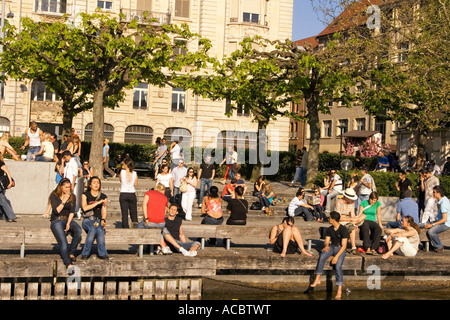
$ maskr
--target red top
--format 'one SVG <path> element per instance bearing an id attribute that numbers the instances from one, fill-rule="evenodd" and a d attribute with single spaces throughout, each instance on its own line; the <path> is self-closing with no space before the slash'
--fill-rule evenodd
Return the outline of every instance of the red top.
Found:
<path id="1" fill-rule="evenodd" d="M 165 208 L 168 204 L 168 200 L 166 196 L 162 193 L 158 191 L 154 190 L 150 190 L 146 192 L 147 197 L 148 195 L 147 214 L 148 222 L 157 223 L 165 223 Z"/>
<path id="2" fill-rule="evenodd" d="M 232 191 L 233 193 L 235 189 L 235 187 L 230 183 L 225 186 L 223 190 L 222 197 L 226 195 L 230 195 Z"/>

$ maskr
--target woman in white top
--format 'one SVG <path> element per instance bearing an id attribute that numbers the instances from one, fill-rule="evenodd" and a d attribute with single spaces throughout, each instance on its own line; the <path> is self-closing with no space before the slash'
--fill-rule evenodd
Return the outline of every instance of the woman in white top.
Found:
<path id="1" fill-rule="evenodd" d="M 395 253 L 399 255 L 411 257 L 416 255 L 418 251 L 419 247 L 420 239 L 419 232 L 420 234 L 420 227 L 416 224 L 411 216 L 405 216 L 402 220 L 402 228 L 389 229 L 385 230 L 387 235 L 386 242 L 388 247 L 388 251 L 382 255 L 382 259 L 386 260 L 390 257 Z"/>
<path id="2" fill-rule="evenodd" d="M 169 169 L 168 165 L 162 165 L 161 168 L 161 173 L 160 173 L 156 176 L 157 180 L 156 185 L 161 184 L 165 186 L 165 194 L 169 202 L 171 197 L 173 197 L 173 178 L 172 174 L 169 173 Z"/>
<path id="3" fill-rule="evenodd" d="M 134 163 L 130 158 L 126 158 L 123 162 L 122 169 L 119 178 L 121 185 L 119 200 L 121 209 L 122 219 L 122 228 L 129 228 L 128 215 L 130 215 L 133 227 L 138 224 L 137 209 L 137 203 L 136 188 L 138 184 L 138 179 L 137 174 L 134 170 Z"/>
<path id="4" fill-rule="evenodd" d="M 198 179 L 197 178 L 194 174 L 194 170 L 191 166 L 187 171 L 187 176 L 182 178 L 181 179 L 181 183 L 186 182 L 187 184 L 187 191 L 182 194 L 182 208 L 185 213 L 185 220 L 190 221 L 192 220 L 192 208 L 196 195 L 196 187 L 198 183 Z"/>

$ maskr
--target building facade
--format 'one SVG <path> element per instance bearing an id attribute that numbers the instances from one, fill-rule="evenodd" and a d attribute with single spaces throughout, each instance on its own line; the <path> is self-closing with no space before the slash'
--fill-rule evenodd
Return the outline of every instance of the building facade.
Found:
<path id="1" fill-rule="evenodd" d="M 76 24 L 78 13 L 83 12 L 90 14 L 99 9 L 112 15 L 124 14 L 128 19 L 139 18 L 146 11 L 162 23 L 188 24 L 190 30 L 211 41 L 213 46 L 209 53 L 219 59 L 228 55 L 238 48 L 239 42 L 245 37 L 259 35 L 270 40 L 291 38 L 293 0 L 114 0 L 106 1 L 94 0 L 6 0 L 6 13 L 9 23 L 20 29 L 20 18 L 29 16 L 36 21 L 59 21 L 65 13 L 68 17 L 69 21 Z M 165 87 L 161 88 L 151 86 L 146 83 L 139 83 L 134 89 L 127 92 L 126 98 L 117 109 L 105 111 L 105 137 L 115 142 L 138 143 L 154 143 L 156 137 L 166 137 L 168 141 L 177 139 L 185 146 L 218 147 L 230 143 L 236 145 L 243 142 L 249 146 L 256 139 L 257 125 L 251 121 L 252 117 L 243 110 L 235 110 L 231 118 L 225 115 L 227 105 L 226 101 L 213 101 L 196 96 L 180 88 Z M 45 87 L 45 83 L 31 80 L 26 82 L 8 80 L 3 94 L 0 115 L 0 131 L 10 131 L 12 136 L 22 136 L 28 127 L 30 121 L 36 121 L 43 130 L 61 135 L 62 128 L 61 103 L 55 95 Z M 289 119 L 281 117 L 268 126 L 269 148 L 271 139 L 277 139 L 277 150 L 287 150 L 289 146 Z M 83 140 L 89 140 L 92 135 L 92 112 L 83 112 L 73 118 L 73 127 Z M 226 132 L 232 132 L 231 138 L 226 136 Z"/>

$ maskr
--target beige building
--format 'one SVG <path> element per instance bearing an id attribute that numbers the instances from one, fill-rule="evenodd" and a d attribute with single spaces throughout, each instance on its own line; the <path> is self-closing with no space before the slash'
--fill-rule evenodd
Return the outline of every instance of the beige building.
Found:
<path id="1" fill-rule="evenodd" d="M 237 49 L 239 43 L 244 37 L 258 35 L 272 40 L 291 38 L 293 0 L 131 0 L 2 0 L 6 2 L 6 13 L 9 23 L 19 28 L 21 17 L 30 17 L 38 21 L 46 21 L 50 22 L 62 19 L 63 14 L 67 14 L 70 21 L 76 24 L 78 12 L 92 13 L 99 7 L 105 12 L 113 14 L 123 13 L 129 19 L 142 16 L 144 11 L 148 11 L 162 23 L 187 23 L 191 30 L 210 40 L 213 45 L 210 53 L 220 59 Z M 232 117 L 225 116 L 226 101 L 212 101 L 196 96 L 179 88 L 158 88 L 141 83 L 127 93 L 126 99 L 117 109 L 105 111 L 105 136 L 114 142 L 141 143 L 154 143 L 156 137 L 167 137 L 169 141 L 177 137 L 186 146 L 215 147 L 223 142 L 226 131 L 234 131 L 234 144 L 245 140 L 246 146 L 256 139 L 257 125 L 251 122 L 252 117 L 243 110 L 236 110 Z M 60 103 L 55 95 L 45 88 L 45 83 L 35 81 L 21 82 L 8 80 L 2 97 L 0 115 L 0 131 L 10 131 L 13 136 L 22 136 L 33 119 L 45 131 L 61 134 L 62 118 L 59 112 Z M 276 122 L 272 122 L 268 127 L 269 149 L 287 150 L 289 146 L 289 119 L 280 117 Z M 73 118 L 73 126 L 82 139 L 89 140 L 92 134 L 92 112 L 84 112 Z M 276 140 L 276 144 L 271 148 L 270 143 Z"/>

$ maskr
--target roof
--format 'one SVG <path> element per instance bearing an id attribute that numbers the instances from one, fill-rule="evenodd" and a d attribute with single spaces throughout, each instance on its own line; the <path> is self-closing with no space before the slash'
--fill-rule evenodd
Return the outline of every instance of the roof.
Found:
<path id="1" fill-rule="evenodd" d="M 363 130 L 351 130 L 353 131 L 349 131 L 343 134 L 343 137 L 362 138 L 367 138 L 375 134 L 380 133 L 379 131 Z"/>
<path id="2" fill-rule="evenodd" d="M 317 47 L 319 42 L 318 43 L 317 36 L 313 36 L 311 37 L 305 38 L 300 40 L 294 41 L 294 45 L 295 43 L 298 47 L 299 46 L 305 47 L 305 45 L 309 44 L 312 46 L 312 50 L 313 49 Z"/>
<path id="3" fill-rule="evenodd" d="M 352 28 L 356 26 L 360 26 L 365 24 L 368 18 L 366 11 L 369 6 L 373 5 L 382 6 L 391 3 L 399 1 L 400 0 L 363 0 L 354 2 L 329 24 L 317 37 L 321 37 L 327 35 L 333 34 L 340 31 Z"/>

